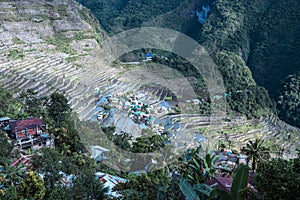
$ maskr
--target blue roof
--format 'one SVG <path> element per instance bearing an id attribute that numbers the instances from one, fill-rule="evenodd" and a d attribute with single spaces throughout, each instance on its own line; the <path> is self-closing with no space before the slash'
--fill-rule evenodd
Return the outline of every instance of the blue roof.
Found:
<path id="1" fill-rule="evenodd" d="M 12 118 L 6 117 L 2 117 L 1 119 L 0 117 L 0 121 L 4 121 L 9 120 Z"/>
<path id="2" fill-rule="evenodd" d="M 146 57 L 152 57 L 154 55 L 152 54 L 146 54 Z"/>
<path id="3" fill-rule="evenodd" d="M 9 125 L 8 125 L 4 127 L 5 132 L 6 131 L 11 130 Z"/>
<path id="4" fill-rule="evenodd" d="M 47 134 L 41 134 L 39 135 L 43 138 L 48 138 L 49 135 Z"/>
<path id="5" fill-rule="evenodd" d="M 205 137 L 201 134 L 195 134 L 195 139 L 199 142 L 204 142 L 205 141 Z"/>

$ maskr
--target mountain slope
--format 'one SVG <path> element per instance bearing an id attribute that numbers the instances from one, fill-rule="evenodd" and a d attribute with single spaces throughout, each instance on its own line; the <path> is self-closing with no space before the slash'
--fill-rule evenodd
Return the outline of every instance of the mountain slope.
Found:
<path id="1" fill-rule="evenodd" d="M 73 1 L 29 1 L 0 1 L 0 8 L 1 13 L 0 18 L 1 25 L 0 28 L 0 84 L 5 88 L 13 92 L 16 97 L 20 92 L 30 88 L 36 91 L 42 96 L 53 92 L 57 90 L 66 94 L 70 103 L 75 111 L 82 117 L 94 109 L 94 105 L 90 105 L 86 102 L 94 102 L 94 96 L 93 94 L 95 85 L 100 82 L 98 73 L 102 72 L 106 72 L 101 75 L 110 77 L 112 72 L 106 65 L 106 54 L 100 46 L 103 42 L 103 34 L 97 21 L 90 12 L 79 4 Z"/>

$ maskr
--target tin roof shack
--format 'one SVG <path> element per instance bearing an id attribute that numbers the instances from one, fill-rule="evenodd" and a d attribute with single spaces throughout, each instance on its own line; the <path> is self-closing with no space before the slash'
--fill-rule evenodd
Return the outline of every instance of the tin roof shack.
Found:
<path id="1" fill-rule="evenodd" d="M 89 147 L 91 148 L 91 158 L 95 159 L 97 163 L 98 162 L 106 159 L 108 159 L 106 155 L 105 154 L 106 152 L 110 152 L 110 150 L 100 146 L 93 146 Z"/>
<path id="2" fill-rule="evenodd" d="M 119 177 L 104 173 L 100 172 L 98 172 L 95 174 L 97 179 L 101 181 L 104 185 L 104 186 L 108 188 L 108 190 L 107 195 L 113 197 L 117 197 L 115 198 L 121 197 L 121 195 L 117 193 L 119 192 L 113 191 L 113 189 L 116 185 L 120 183 L 120 184 L 124 184 L 128 181 L 127 180 Z"/>
<path id="3" fill-rule="evenodd" d="M 17 145 L 18 145 L 22 148 L 26 148 L 31 147 L 35 144 L 41 142 L 42 142 L 42 138 L 39 136 L 44 133 L 45 127 L 45 125 L 40 119 L 36 118 L 29 118 L 29 119 L 13 121 L 9 122 L 7 131 L 10 137 L 15 138 L 17 141 Z"/>
<path id="4" fill-rule="evenodd" d="M 32 170 L 33 166 L 33 158 L 34 154 L 30 155 L 22 155 L 21 153 L 21 157 L 15 160 L 11 165 L 11 166 L 15 166 L 16 167 L 21 165 L 24 166 L 23 169 L 28 171 L 31 170 Z"/>

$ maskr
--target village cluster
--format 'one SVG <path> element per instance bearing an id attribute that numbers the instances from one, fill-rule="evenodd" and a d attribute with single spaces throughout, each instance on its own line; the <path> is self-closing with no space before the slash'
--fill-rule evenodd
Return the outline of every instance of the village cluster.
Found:
<path id="1" fill-rule="evenodd" d="M 143 93 L 133 94 L 112 94 L 99 97 L 96 102 L 97 107 L 96 110 L 96 117 L 99 123 L 103 125 L 116 125 L 111 123 L 117 122 L 116 116 L 115 118 L 114 113 L 121 113 L 125 114 L 125 116 L 133 121 L 135 125 L 143 125 L 144 128 L 151 128 L 156 133 L 160 133 L 163 131 L 164 127 L 155 123 L 155 121 L 159 116 L 163 116 L 168 114 L 174 111 L 174 107 L 165 101 L 155 99 L 148 100 L 147 95 Z M 114 117 L 114 120 L 107 120 Z"/>

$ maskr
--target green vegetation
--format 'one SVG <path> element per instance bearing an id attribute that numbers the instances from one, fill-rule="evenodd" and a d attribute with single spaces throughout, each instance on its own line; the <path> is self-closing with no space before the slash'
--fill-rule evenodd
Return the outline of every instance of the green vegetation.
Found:
<path id="1" fill-rule="evenodd" d="M 102 127 L 102 129 L 107 136 L 109 140 L 113 141 L 114 144 L 123 149 L 129 151 L 136 153 L 146 153 L 153 152 L 161 148 L 165 147 L 164 138 L 165 140 L 164 136 L 158 135 L 154 135 L 152 132 L 145 134 L 147 136 L 135 138 L 137 139 L 134 142 L 132 137 L 129 133 L 115 134 L 115 127 Z"/>
<path id="2" fill-rule="evenodd" d="M 44 7 L 53 12 L 55 12 L 59 14 L 58 17 L 53 16 L 49 18 L 51 19 L 55 19 L 55 20 L 59 19 L 63 19 L 61 18 L 68 16 L 69 14 L 67 10 L 67 6 L 64 5 L 56 6 L 52 4 L 47 2 L 47 3 L 43 5 Z"/>
<path id="3" fill-rule="evenodd" d="M 293 75 L 288 76 L 285 82 L 279 95 L 277 103 L 277 107 L 279 111 L 279 117 L 286 120 L 289 123 L 298 127 L 300 127 L 300 112 L 299 114 L 300 106 L 300 72 L 299 74 Z"/>
<path id="4" fill-rule="evenodd" d="M 77 61 L 79 57 L 80 56 L 71 56 L 73 57 L 69 57 L 65 58 L 66 61 L 70 63 L 73 62 Z"/>
<path id="5" fill-rule="evenodd" d="M 244 165 L 239 165 L 234 176 L 234 177 L 230 191 L 228 193 L 222 190 L 216 189 L 212 191 L 210 198 L 213 199 L 217 199 L 236 200 L 240 200 L 247 199 L 247 195 L 246 190 L 247 192 L 248 183 L 249 167 Z"/>
<path id="6" fill-rule="evenodd" d="M 93 32 L 94 36 L 100 46 L 103 42 L 103 39 L 102 32 L 99 28 L 99 24 L 97 20 L 94 15 L 92 15 L 90 11 L 85 7 L 83 7 L 83 8 L 79 10 L 79 15 L 80 13 L 81 18 L 91 25 L 93 28 Z"/>
<path id="7" fill-rule="evenodd" d="M 138 175 L 132 174 L 127 177 L 129 181 L 124 185 L 117 185 L 115 189 L 117 189 L 123 196 L 124 194 L 124 199 L 132 200 L 147 199 L 163 199 L 167 198 L 168 187 L 169 188 L 171 184 L 171 180 L 166 171 L 162 170 L 156 170 L 158 171 L 147 173 L 146 175 L 145 173 Z"/>
<path id="8" fill-rule="evenodd" d="M 224 70 L 221 68 L 224 79 L 227 87 L 240 87 L 244 84 L 252 85 L 253 81 L 252 76 L 247 68 L 247 66 L 252 70 L 253 77 L 258 84 L 267 88 L 270 95 L 273 99 L 277 99 L 278 93 L 280 89 L 280 82 L 288 75 L 297 73 L 299 70 L 299 40 L 296 39 L 299 34 L 299 8 L 299 4 L 293 1 L 274 1 L 271 3 L 265 0 L 261 1 L 248 1 L 246 0 L 237 2 L 233 1 L 224 0 L 216 2 L 216 6 L 209 17 L 209 20 L 205 23 L 201 32 L 200 43 L 204 45 L 212 55 L 214 60 L 218 63 L 220 52 L 229 52 L 228 57 L 221 63 L 228 63 Z M 252 97 L 245 100 L 243 96 L 234 99 L 235 103 L 231 103 L 231 108 L 249 116 L 249 115 L 257 116 L 268 113 L 265 108 L 270 107 L 270 101 L 268 98 L 268 94 L 263 88 L 257 87 Z M 230 58 L 237 65 L 245 67 L 230 72 Z M 242 79 L 246 79 L 242 84 L 233 76 L 241 75 Z M 258 96 L 262 97 L 260 101 L 255 100 L 256 92 L 259 92 Z M 256 108 L 247 108 L 247 104 L 252 104 Z M 240 101 L 241 105 L 235 105 Z M 258 113 L 253 110 L 260 110 Z"/>
<path id="9" fill-rule="evenodd" d="M 75 55 L 76 53 L 76 51 L 72 48 L 71 48 L 69 43 L 71 42 L 71 38 L 69 38 L 65 36 L 61 33 L 53 37 L 49 37 L 44 40 L 49 44 L 51 44 L 56 46 L 56 50 L 70 55 Z"/>
<path id="10" fill-rule="evenodd" d="M 186 197 L 192 199 L 244 199 L 248 198 L 255 199 L 270 199 L 274 197 L 281 199 L 285 197 L 296 200 L 299 195 L 299 159 L 284 160 L 280 159 L 269 160 L 268 151 L 264 146 L 264 141 L 258 140 L 251 142 L 243 149 L 252 159 L 252 166 L 258 165 L 255 185 L 258 192 L 254 193 L 247 189 L 249 167 L 241 166 L 232 169 L 233 183 L 230 192 L 224 192 L 217 188 L 213 189 L 202 183 L 216 176 L 216 165 L 218 157 L 207 153 L 204 159 L 200 154 L 201 147 L 191 151 L 189 157 L 182 155 L 177 161 L 153 172 L 137 174 L 122 173 L 111 169 L 100 163 L 96 164 L 95 161 L 86 156 L 86 151 L 78 136 L 78 131 L 84 131 L 85 135 L 90 135 L 90 129 L 97 129 L 98 124 L 74 124 L 78 122 L 66 99 L 62 94 L 54 93 L 47 97 L 37 98 L 37 94 L 31 90 L 23 92 L 18 99 L 13 99 L 10 93 L 2 89 L 0 93 L 0 100 L 1 112 L 0 117 L 7 116 L 24 118 L 29 117 L 41 117 L 48 125 L 48 132 L 55 136 L 55 149 L 45 148 L 34 152 L 33 167 L 29 173 L 24 173 L 23 165 L 12 167 L 11 163 L 16 156 L 16 152 L 12 152 L 13 146 L 10 140 L 1 131 L 0 140 L 0 146 L 2 150 L 0 154 L 0 183 L 4 188 L 0 189 L 0 199 L 22 199 L 26 198 L 43 199 L 79 199 L 110 199 L 105 195 L 107 191 L 99 180 L 95 179 L 95 172 L 99 170 L 123 177 L 129 181 L 124 184 L 119 184 L 113 189 L 123 195 L 123 199 L 162 199 L 180 200 Z M 144 130 L 146 136 L 138 138 L 134 141 L 128 133 L 115 134 L 115 127 L 102 128 L 108 138 L 116 145 L 126 150 L 138 153 L 145 152 L 153 152 L 160 148 L 166 147 L 163 136 L 151 134 L 148 130 Z M 71 176 L 73 184 L 68 187 L 61 185 L 62 172 L 67 176 Z M 43 174 L 43 181 L 39 176 L 37 172 Z M 202 127 L 202 133 L 208 130 Z"/>
<path id="11" fill-rule="evenodd" d="M 272 139 L 266 142 L 260 139 L 250 141 L 240 150 L 248 155 L 247 161 L 252 161 L 252 170 L 256 172 L 254 185 L 258 192 L 247 190 L 249 170 L 249 166 L 237 165 L 229 170 L 225 169 L 225 176 L 233 176 L 233 182 L 230 192 L 221 191 L 217 188 L 213 189 L 202 183 L 217 176 L 216 165 L 218 157 L 210 153 L 200 154 L 201 148 L 191 150 L 190 155 L 183 155 L 172 164 L 166 164 L 159 170 L 148 173 L 134 174 L 123 173 L 109 168 L 89 158 L 86 150 L 78 134 L 94 139 L 98 137 L 97 132 L 92 135 L 93 127 L 96 131 L 99 125 L 79 122 L 63 94 L 56 92 L 46 97 L 38 98 L 38 94 L 31 90 L 22 92 L 19 98 L 13 99 L 12 94 L 0 88 L 0 117 L 8 116 L 14 119 L 22 119 L 30 117 L 40 117 L 48 126 L 48 132 L 55 137 L 55 149 L 46 148 L 35 151 L 32 171 L 25 173 L 23 166 L 11 166 L 12 161 L 21 154 L 4 132 L 0 132 L 0 199 L 110 199 L 105 194 L 107 190 L 100 181 L 95 179 L 95 172 L 99 170 L 124 177 L 129 181 L 125 184 L 119 184 L 113 189 L 123 195 L 122 199 L 150 199 L 197 199 L 299 199 L 300 165 L 299 158 L 292 159 L 270 158 L 270 154 L 282 150 L 279 146 L 275 146 Z M 220 0 L 213 6 L 208 21 L 202 27 L 190 12 L 211 1 L 201 1 L 196 4 L 192 1 L 169 0 L 165 1 L 103 0 L 92 0 L 84 1 L 78 0 L 92 9 L 105 29 L 112 34 L 120 31 L 142 26 L 144 22 L 153 21 L 163 26 L 174 27 L 184 22 L 190 22 L 180 30 L 196 38 L 207 49 L 218 66 L 224 78 L 228 103 L 233 110 L 250 118 L 269 114 L 274 107 L 264 86 L 269 90 L 272 97 L 276 99 L 280 117 L 293 125 L 299 126 L 299 90 L 300 86 L 299 63 L 299 5 L 296 1 L 254 1 L 246 0 L 240 1 Z M 153 153 L 158 149 L 167 147 L 164 135 L 155 135 L 147 130 L 143 131 L 144 136 L 133 139 L 130 133 L 115 134 L 115 127 L 102 127 L 109 140 L 122 149 L 136 153 Z M 211 98 L 207 93 L 205 84 L 200 74 L 196 74 L 192 66 L 184 59 L 166 51 L 167 60 L 153 58 L 153 62 L 168 65 L 188 77 L 193 76 L 196 80 L 191 82 L 197 96 L 204 99 L 200 106 L 202 112 L 209 115 Z M 57 50 L 72 55 L 77 52 L 69 46 L 71 42 L 91 38 L 89 34 L 82 32 L 70 37 L 61 32 L 52 37 L 46 38 L 46 43 L 55 45 Z M 84 7 L 80 12 L 80 17 L 93 25 L 93 31 L 99 44 L 104 40 L 95 20 Z M 241 134 L 250 130 L 246 125 L 227 129 L 222 134 L 227 135 L 234 132 Z M 66 6 L 57 7 L 46 3 L 47 8 L 59 13 L 60 18 L 68 15 Z M 25 53 L 19 50 L 10 50 L 8 57 L 12 60 L 25 58 Z M 61 184 L 62 173 L 72 177 L 73 184 L 67 187 Z M 219 142 L 221 148 L 234 146 L 227 138 L 225 142 Z M 207 136 L 211 134 L 208 128 L 199 128 L 200 133 Z M 282 79 L 288 76 L 281 90 L 278 89 Z M 142 57 L 147 50 L 144 49 L 134 54 Z M 66 61 L 74 62 L 78 56 L 70 56 Z M 286 140 L 292 141 L 296 139 L 286 133 Z M 18 39 L 13 39 L 14 44 L 22 44 Z M 42 180 L 37 172 L 44 174 Z M 147 87 L 157 87 L 154 85 L 143 85 Z M 175 15 L 176 12 L 176 18 L 166 18 Z M 165 100 L 170 100 L 169 93 Z M 182 9 L 182 5 L 190 6 Z M 237 149 L 232 153 L 238 153 Z"/>
<path id="12" fill-rule="evenodd" d="M 182 26 L 181 31 L 198 39 L 201 44 L 208 50 L 212 57 L 218 65 L 224 77 L 226 87 L 228 91 L 241 90 L 248 90 L 250 92 L 240 93 L 227 99 L 231 108 L 249 117 L 258 117 L 269 114 L 270 110 L 274 110 L 274 105 L 269 98 L 268 92 L 263 88 L 256 85 L 254 79 L 261 85 L 267 88 L 272 98 L 277 99 L 280 83 L 287 75 L 294 74 L 299 71 L 299 46 L 297 38 L 299 27 L 299 4 L 292 1 L 275 1 L 271 3 L 265 0 L 261 1 L 251 1 L 246 0 L 237 2 L 225 0 L 219 1 L 214 5 L 209 1 L 201 1 L 195 4 L 189 1 L 180 1 L 165 2 L 150 1 L 144 2 L 127 0 L 127 1 L 116 0 L 108 2 L 99 0 L 82 1 L 78 1 L 92 10 L 102 26 L 110 33 L 114 33 L 133 28 L 139 27 L 145 22 L 157 20 L 157 24 L 162 27 L 174 27 L 183 20 L 186 24 L 194 24 L 189 28 Z M 192 10 L 198 9 L 207 4 L 209 4 L 213 7 L 208 20 L 203 26 L 195 22 L 195 16 L 187 18 L 185 15 L 173 17 L 175 12 L 186 13 Z M 181 69 L 178 65 L 176 69 Z"/>
<path id="13" fill-rule="evenodd" d="M 75 55 L 76 53 L 75 49 L 73 49 L 70 45 L 71 42 L 76 41 L 81 41 L 81 40 L 93 38 L 92 36 L 84 32 L 76 32 L 76 34 L 70 37 L 68 37 L 63 33 L 65 32 L 58 32 L 60 33 L 56 33 L 56 35 L 52 37 L 49 37 L 45 38 L 45 41 L 49 44 L 55 45 L 56 46 L 56 50 L 61 52 L 66 53 L 70 55 Z"/>
<path id="14" fill-rule="evenodd" d="M 242 152 L 246 153 L 247 156 L 248 154 L 248 158 L 247 162 L 249 162 L 249 160 L 252 160 L 252 170 L 253 172 L 256 168 L 258 159 L 259 160 L 262 160 L 260 161 L 266 160 L 270 157 L 268 149 L 264 147 L 264 141 L 259 139 L 257 139 L 253 142 L 254 141 L 250 141 L 245 145 L 247 146 L 242 149 Z"/>
<path id="15" fill-rule="evenodd" d="M 12 43 L 13 42 L 16 44 L 24 44 L 26 43 L 17 37 L 15 37 L 12 39 Z"/>
<path id="16" fill-rule="evenodd" d="M 298 38 L 300 27 L 300 15 L 299 11 L 300 7 L 299 3 L 290 0 L 288 1 L 279 1 L 268 2 L 270 1 L 265 1 L 266 8 L 264 14 L 257 17 L 258 19 L 251 24 L 256 23 L 250 36 L 251 46 L 251 52 L 248 59 L 248 65 L 253 72 L 253 76 L 258 83 L 268 89 L 272 98 L 277 99 L 281 82 L 289 75 L 295 74 L 299 72 L 300 60 L 299 61 L 300 53 L 300 43 Z"/>
<path id="17" fill-rule="evenodd" d="M 37 98 L 37 94 L 31 90 L 23 92 L 19 99 L 12 99 L 12 95 L 1 88 L 0 93 L 0 98 L 1 108 L 0 117 L 8 116 L 14 119 L 23 119 L 29 117 L 42 117 L 44 122 L 48 125 L 48 133 L 55 135 L 55 149 L 45 148 L 34 152 L 33 167 L 33 172 L 25 173 L 24 166 L 20 165 L 16 167 L 10 165 L 19 155 L 19 149 L 13 149 L 12 141 L 6 137 L 1 130 L 0 137 L 1 152 L 0 156 L 0 183 L 1 187 L 0 194 L 1 199 L 59 199 L 104 199 L 106 191 L 101 182 L 95 178 L 95 173 L 97 169 L 96 162 L 85 155 L 86 151 L 79 138 L 77 130 L 75 125 L 76 117 L 72 112 L 65 97 L 58 93 L 54 93 L 48 97 L 41 98 Z M 62 176 L 61 172 L 63 172 L 68 176 L 73 175 L 73 184 L 67 187 L 61 185 L 61 180 Z M 36 171 L 44 175 L 43 181 Z"/>
<path id="18" fill-rule="evenodd" d="M 21 199 L 22 198 L 26 199 L 30 198 L 38 200 L 43 198 L 45 195 L 45 186 L 43 182 L 41 177 L 36 173 L 31 171 L 25 180 L 21 182 L 20 187 L 19 185 L 20 192 L 22 195 Z"/>
<path id="19" fill-rule="evenodd" d="M 11 60 L 15 60 L 22 59 L 26 56 L 25 55 L 23 51 L 14 49 L 15 50 L 10 50 L 8 56 L 8 58 Z"/>
<path id="20" fill-rule="evenodd" d="M 207 184 L 199 183 L 193 184 L 186 179 L 180 179 L 178 184 L 179 184 L 181 190 L 186 197 L 187 199 L 196 200 L 206 200 L 210 199 L 212 200 L 216 199 L 233 200 L 240 200 L 247 199 L 247 192 L 249 169 L 249 167 L 244 165 L 239 165 L 236 170 L 234 176 L 231 188 L 229 193 L 225 191 L 217 188 L 213 189 L 206 185 Z"/>
<path id="21" fill-rule="evenodd" d="M 92 10 L 102 26 L 111 34 L 133 28 L 140 27 L 143 23 L 151 21 L 161 27 L 175 27 L 175 24 L 181 24 L 180 32 L 181 31 L 197 39 L 208 51 L 211 55 L 213 59 L 218 65 L 224 77 L 225 85 L 228 92 L 245 91 L 228 97 L 230 108 L 251 118 L 270 114 L 270 111 L 274 111 L 275 106 L 270 99 L 267 91 L 263 87 L 257 86 L 253 78 L 261 85 L 267 88 L 274 100 L 279 89 L 280 81 L 289 74 L 294 73 L 298 71 L 299 60 L 298 41 L 296 38 L 299 29 L 298 14 L 299 5 L 294 2 L 290 2 L 276 1 L 271 4 L 266 0 L 260 1 L 251 1 L 246 0 L 237 2 L 225 0 L 217 1 L 215 5 L 210 1 L 201 1 L 196 3 L 189 1 L 173 2 L 165 1 L 162 3 L 155 1 L 149 1 L 145 2 L 128 0 L 126 1 L 116 0 L 108 2 L 99 0 L 82 1 L 78 1 Z M 203 26 L 196 22 L 196 16 L 191 15 L 188 17 L 184 14 L 178 16 L 178 13 L 188 13 L 200 8 L 204 5 L 210 4 L 212 8 L 208 21 Z M 185 75 L 195 74 L 195 70 L 191 68 L 182 67 L 182 59 L 178 58 L 176 64 L 172 63 L 159 61 L 161 64 L 176 65 L 175 69 L 183 71 Z M 207 97 L 200 92 L 206 85 L 200 82 L 196 89 L 196 95 Z M 209 110 L 208 106 L 201 106 L 203 110 Z M 210 113 L 206 111 L 202 113 Z"/>
<path id="22" fill-rule="evenodd" d="M 141 26 L 143 22 L 153 19 L 157 16 L 164 14 L 178 7 L 182 2 L 181 0 L 166 0 L 162 1 L 152 0 L 146 1 L 124 0 L 114 0 L 110 1 L 100 0 L 77 0 L 82 4 L 90 9 L 95 15 L 105 30 L 112 34 L 125 30 Z"/>
<path id="23" fill-rule="evenodd" d="M 300 158 L 287 160 L 281 159 L 273 159 L 268 161 L 262 162 L 258 165 L 257 171 L 257 175 L 255 178 L 255 183 L 259 191 L 258 196 L 257 194 L 258 199 L 299 199 L 300 195 L 300 184 L 299 186 L 300 178 Z"/>

